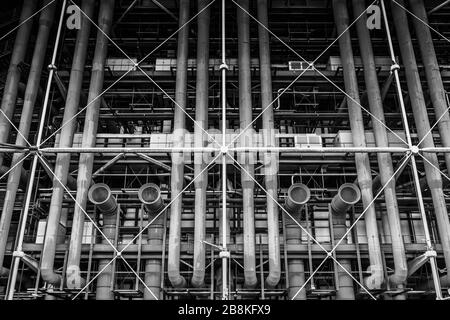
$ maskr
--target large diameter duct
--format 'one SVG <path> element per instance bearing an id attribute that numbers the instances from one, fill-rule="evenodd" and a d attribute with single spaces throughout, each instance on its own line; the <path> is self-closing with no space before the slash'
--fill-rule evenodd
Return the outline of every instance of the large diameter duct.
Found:
<path id="1" fill-rule="evenodd" d="M 433 148 L 435 147 L 432 135 L 430 131 L 430 125 L 417 65 L 406 14 L 403 8 L 392 2 L 392 12 L 394 20 L 397 37 L 405 70 L 409 96 L 419 140 L 423 139 L 422 146 L 426 148 Z M 433 167 L 439 168 L 439 164 L 437 154 L 433 153 L 424 153 L 423 155 L 428 161 L 424 161 L 424 165 L 426 177 L 431 194 L 440 238 L 446 265 L 448 270 L 450 267 L 450 223 L 449 219 L 442 187 L 442 178 L 440 172 Z M 399 0 L 400 5 L 404 5 L 404 2 Z M 450 273 L 447 273 L 447 277 L 450 277 Z"/>
<path id="2" fill-rule="evenodd" d="M 102 239 L 102 243 L 106 244 L 115 240 L 118 208 L 116 200 L 112 195 L 110 188 L 105 184 L 99 183 L 93 185 L 89 190 L 88 196 L 90 203 L 91 201 L 102 214 L 103 221 L 102 230 L 104 236 Z M 98 268 L 103 271 L 97 276 L 96 300 L 114 300 L 114 294 L 111 288 L 111 284 L 113 276 L 113 265 L 109 263 L 111 259 L 100 259 Z"/>
<path id="3" fill-rule="evenodd" d="M 348 30 L 349 21 L 346 0 L 333 0 L 333 5 L 334 17 L 337 31 L 340 36 L 339 40 L 345 87 L 347 93 L 352 99 L 348 98 L 347 102 L 349 114 L 353 143 L 354 147 L 366 147 L 363 118 L 361 109 L 359 105 L 360 101 L 359 96 L 358 84 L 355 69 L 353 53 L 350 34 Z M 370 289 L 379 289 L 384 282 L 383 261 L 379 239 L 375 208 L 372 203 L 373 197 L 371 171 L 369 158 L 368 154 L 362 153 L 356 153 L 355 159 L 359 188 L 360 186 L 365 215 L 364 217 L 368 242 L 370 264 L 369 271 L 372 274 L 365 279 L 365 285 Z"/>
<path id="4" fill-rule="evenodd" d="M 54 272 L 54 260 L 58 234 L 58 230 L 61 217 L 62 205 L 65 190 L 64 185 L 67 185 L 71 154 L 59 153 L 57 155 L 54 173 L 52 195 L 46 229 L 45 238 L 41 261 L 41 275 L 43 280 L 48 283 L 54 285 L 58 285 L 62 277 Z M 77 34 L 76 42 L 66 101 L 62 123 L 68 123 L 61 130 L 60 140 L 59 143 L 60 147 L 72 147 L 73 139 L 76 123 L 73 119 L 78 109 L 82 87 L 83 74 L 86 57 L 91 24 L 85 16 L 81 14 L 81 27 Z M 84 0 L 81 8 L 87 16 L 92 17 L 95 4 L 95 0 Z"/>
<path id="5" fill-rule="evenodd" d="M 24 60 L 34 19 L 29 19 L 26 23 L 25 20 L 27 19 L 34 13 L 38 1 L 24 1 L 21 13 L 19 25 L 20 25 L 16 36 L 9 66 L 3 91 L 3 95 L 1 105 L 1 109 L 3 113 L 0 114 L 0 143 L 4 143 L 8 141 L 9 133 L 11 125 L 8 119 L 12 119 L 15 107 L 21 74 L 19 67 L 19 64 Z M 0 154 L 0 167 L 3 163 L 3 154 Z"/>
<path id="6" fill-rule="evenodd" d="M 196 106 L 196 114 L 195 119 L 197 123 L 194 127 L 194 147 L 204 147 L 206 141 L 204 131 L 208 129 L 208 109 L 209 63 L 209 43 L 210 11 L 208 7 L 197 17 L 198 27 L 197 56 Z M 205 270 L 205 243 L 206 229 L 205 225 L 206 221 L 206 194 L 208 182 L 208 174 L 207 169 L 202 173 L 206 166 L 202 152 L 196 152 L 194 155 L 194 176 L 198 177 L 194 182 L 195 190 L 195 224 L 194 247 L 193 275 L 190 283 L 195 287 L 200 287 L 204 286 Z M 209 0 L 198 0 L 198 10 L 201 10 L 208 5 Z"/>
<path id="7" fill-rule="evenodd" d="M 284 207 L 292 217 L 285 215 L 285 238 L 287 244 L 301 244 L 301 229 L 296 222 L 300 220 L 301 211 L 304 206 L 310 199 L 310 190 L 306 185 L 300 183 L 294 184 L 288 189 Z M 306 300 L 306 290 L 302 290 L 297 294 L 298 290 L 305 284 L 304 261 L 301 259 L 289 259 L 288 264 L 289 283 L 288 296 L 289 298 L 297 300 Z M 293 217 L 296 221 L 292 219 Z"/>
<path id="8" fill-rule="evenodd" d="M 253 153 L 242 153 L 239 158 L 242 166 L 247 172 L 241 171 L 241 179 L 243 203 L 243 228 L 244 262 L 244 286 L 248 288 L 254 288 L 258 281 L 256 276 L 255 233 L 254 208 L 254 164 Z M 252 123 L 252 107 L 251 84 L 250 55 L 250 30 L 249 17 L 241 8 L 237 8 L 238 40 L 238 58 L 239 80 L 239 117 L 241 131 L 246 128 Z M 253 128 L 248 128 L 242 135 L 240 139 L 240 144 L 242 147 L 251 146 L 253 139 Z M 249 0 L 242 0 L 238 2 L 245 10 L 249 10 Z"/>
<path id="9" fill-rule="evenodd" d="M 28 137 L 34 108 L 38 90 L 48 42 L 50 32 L 53 21 L 56 5 L 55 3 L 48 5 L 42 12 L 39 21 L 39 27 L 31 65 L 29 73 L 20 122 L 19 127 L 20 134 L 16 136 L 16 146 L 25 146 L 26 144 L 24 137 Z M 12 157 L 11 167 L 16 166 L 9 174 L 7 183 L 8 187 L 6 191 L 0 222 L 0 266 L 2 266 L 12 216 L 17 192 L 19 186 L 22 169 L 22 163 L 16 165 L 23 155 L 16 153 Z M 50 0 L 43 2 L 49 4 Z"/>
<path id="10" fill-rule="evenodd" d="M 357 29 L 361 55 L 364 67 L 364 73 L 369 106 L 373 119 L 372 123 L 374 131 L 377 147 L 389 147 L 388 136 L 385 127 L 382 123 L 385 123 L 382 98 L 379 86 L 370 33 L 366 25 L 367 17 L 365 12 L 366 8 L 364 1 L 353 0 L 354 16 L 361 16 L 356 25 Z M 395 269 L 393 274 L 389 276 L 390 282 L 395 286 L 403 286 L 406 282 L 408 271 L 404 244 L 402 235 L 397 197 L 395 189 L 395 179 L 391 179 L 394 174 L 394 168 L 391 155 L 390 153 L 377 153 L 378 163 L 380 174 L 380 182 L 382 186 L 386 186 L 384 190 L 386 208 L 392 244 L 393 256 Z M 400 295 L 396 297 L 404 297 L 404 295 Z"/>
<path id="11" fill-rule="evenodd" d="M 361 193 L 356 184 L 346 183 L 341 186 L 338 190 L 338 192 L 332 199 L 330 206 L 333 224 L 333 235 L 335 241 L 340 241 L 345 234 L 347 229 L 346 224 L 346 214 L 349 209 L 361 199 Z M 355 299 L 353 284 L 353 280 L 345 270 L 350 271 L 351 269 L 351 261 L 348 259 L 339 259 L 339 263 L 343 266 L 338 266 L 338 282 L 339 288 L 336 293 L 336 300 L 353 300 Z M 347 242 L 346 238 L 343 242 Z"/>
<path id="12" fill-rule="evenodd" d="M 99 112 L 101 101 L 98 97 L 102 92 L 104 76 L 105 63 L 107 52 L 108 40 L 106 35 L 109 35 L 112 23 L 114 4 L 114 0 L 101 1 L 100 6 L 98 22 L 99 29 L 97 33 L 96 47 L 92 64 L 92 68 L 88 99 L 88 105 L 86 112 L 82 142 L 82 147 L 94 147 L 96 142 L 96 138 L 99 116 Z M 84 226 L 85 214 L 84 214 L 87 202 L 88 190 L 91 185 L 94 154 L 90 153 L 82 153 L 80 157 L 78 170 L 76 204 L 74 208 L 74 212 L 67 266 L 67 284 L 69 288 L 76 288 L 81 286 L 83 280 L 80 275 L 79 268 L 83 232 Z"/>
<path id="13" fill-rule="evenodd" d="M 262 25 L 258 25 L 260 68 L 261 94 L 261 101 L 263 112 L 262 119 L 264 146 L 269 147 L 276 147 L 276 143 L 274 129 L 274 114 L 272 105 L 273 99 L 271 71 L 270 50 L 270 40 L 268 30 L 268 9 L 267 0 L 257 0 L 258 14 L 258 19 Z M 266 283 L 268 287 L 274 287 L 278 284 L 281 274 L 280 249 L 279 228 L 279 216 L 278 203 L 274 200 L 278 198 L 278 187 L 277 174 L 278 160 L 276 154 L 269 152 L 264 154 L 265 172 L 264 178 L 267 195 L 267 211 L 268 235 L 269 274 L 266 279 Z"/>
<path id="14" fill-rule="evenodd" d="M 159 213 L 164 207 L 164 202 L 161 197 L 161 193 L 159 187 L 155 184 L 149 183 L 142 186 L 141 187 L 138 192 L 138 197 L 143 204 L 144 208 L 148 215 L 148 219 L 149 223 L 152 222 L 148 229 L 148 244 L 161 246 L 162 251 L 162 247 L 164 232 L 164 215 Z M 144 300 L 154 300 L 155 298 L 153 294 L 159 299 L 161 290 L 160 286 L 161 280 L 161 268 L 162 264 L 161 259 L 147 259 L 145 263 L 145 275 L 144 279 L 145 283 L 152 293 L 150 293 L 146 288 L 144 291 Z"/>
<path id="15" fill-rule="evenodd" d="M 436 54 L 430 29 L 425 23 L 428 24 L 428 20 L 423 0 L 410 0 L 410 10 L 421 20 L 415 19 L 417 18 L 412 19 L 415 28 L 423 63 L 428 84 L 429 92 L 434 109 L 436 119 L 440 119 L 438 125 L 441 142 L 444 147 L 450 147 L 450 116 L 448 112 L 447 107 L 446 95 L 446 91 L 444 87 Z M 448 172 L 450 172 L 450 153 L 444 153 L 444 155 Z"/>
<path id="16" fill-rule="evenodd" d="M 117 211 L 117 203 L 115 199 L 112 195 L 110 188 L 106 184 L 102 183 L 98 183 L 91 186 L 89 190 L 88 195 L 89 201 L 95 205 L 103 214 L 111 214 Z"/>
<path id="17" fill-rule="evenodd" d="M 171 196 L 173 199 L 170 209 L 170 224 L 169 241 L 168 264 L 168 276 L 172 286 L 177 288 L 186 286 L 186 280 L 180 273 L 180 255 L 182 204 L 182 195 L 179 194 L 182 191 L 184 178 L 184 157 L 183 153 L 172 153 L 171 190 Z M 189 28 L 185 25 L 189 18 L 189 0 L 180 0 L 179 17 L 179 23 L 180 29 L 178 36 L 176 79 L 175 100 L 177 104 L 174 108 L 174 118 L 173 147 L 184 147 L 185 124 L 186 120 L 184 111 L 186 107 L 187 99 L 187 73 L 188 51 L 188 42 Z"/>

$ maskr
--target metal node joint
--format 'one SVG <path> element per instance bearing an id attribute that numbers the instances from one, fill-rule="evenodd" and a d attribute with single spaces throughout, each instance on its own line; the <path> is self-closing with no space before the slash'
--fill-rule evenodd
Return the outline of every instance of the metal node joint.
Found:
<path id="1" fill-rule="evenodd" d="M 222 155 L 226 155 L 228 152 L 228 147 L 226 146 L 222 146 L 220 149 L 220 151 Z"/>
<path id="2" fill-rule="evenodd" d="M 228 70 L 229 70 L 229 66 L 225 63 L 222 63 L 219 68 L 222 72 L 223 69 Z"/>
<path id="3" fill-rule="evenodd" d="M 420 150 L 418 146 L 411 146 L 410 148 L 410 152 L 414 155 L 418 155 Z"/>

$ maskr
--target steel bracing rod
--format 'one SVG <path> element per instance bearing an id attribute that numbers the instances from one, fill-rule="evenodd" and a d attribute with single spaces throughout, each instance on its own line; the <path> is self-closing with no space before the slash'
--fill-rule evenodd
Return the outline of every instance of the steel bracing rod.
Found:
<path id="1" fill-rule="evenodd" d="M 222 63 L 220 67 L 221 69 L 221 87 L 222 119 L 222 148 L 221 152 L 222 156 L 222 221 L 222 252 L 220 253 L 222 260 L 222 300 L 229 300 L 228 275 L 228 267 L 229 253 L 227 250 L 227 237 L 226 232 L 227 216 L 227 165 L 226 161 L 227 156 L 226 139 L 226 72 L 228 68 L 226 61 L 226 31 L 225 27 L 226 21 L 226 4 L 225 0 L 222 0 L 221 7 L 221 45 Z"/>
<path id="2" fill-rule="evenodd" d="M 394 73 L 398 98 L 401 110 L 404 127 L 409 148 L 414 149 L 413 147 L 407 115 L 406 109 L 403 97 L 403 91 L 401 85 L 399 74 L 399 69 L 395 54 L 386 10 L 384 0 L 380 0 L 384 24 L 385 26 L 389 49 L 393 65 L 392 72 Z M 411 158 L 412 171 L 414 178 L 419 207 L 423 224 L 427 247 L 427 251 L 434 252 L 429 231 L 427 219 L 420 184 L 420 180 L 415 159 L 415 154 L 411 153 L 410 160 Z M 432 275 L 435 288 L 436 296 L 438 300 L 442 299 L 442 294 L 439 279 L 436 258 L 432 254 L 430 257 L 430 263 L 432 271 Z"/>
<path id="3" fill-rule="evenodd" d="M 219 145 L 218 143 L 194 118 L 174 99 L 145 72 L 140 66 L 140 62 L 135 62 L 116 42 L 112 40 L 110 36 L 101 30 L 97 24 L 86 14 L 80 9 L 80 10 L 91 22 L 101 32 L 102 32 L 105 37 L 134 65 L 131 69 L 137 68 L 142 73 L 162 92 L 181 110 L 182 110 L 189 119 L 193 121 L 194 125 L 195 125 L 207 135 L 209 139 L 210 139 Z M 199 10 L 199 14 L 206 10 L 212 2 L 209 4 L 204 6 L 203 10 Z M 70 0 L 72 3 L 74 1 Z"/>
<path id="4" fill-rule="evenodd" d="M 430 15 L 435 12 L 441 9 L 447 5 L 450 4 L 450 0 L 445 0 L 447 1 L 443 1 L 443 3 L 442 3 L 429 11 L 428 14 L 429 15 Z"/>
<path id="5" fill-rule="evenodd" d="M 11 271 L 12 269 L 9 279 L 6 298 L 8 300 L 13 300 L 20 259 L 23 254 L 22 247 L 27 221 L 34 184 L 39 154 L 35 153 L 29 175 L 28 185 L 26 191 L 26 196 L 23 210 L 22 210 L 18 236 L 13 257 Z M 55 66 L 58 50 L 60 46 L 60 39 L 67 1 L 63 0 L 55 41 L 49 73 L 45 95 L 41 112 L 41 117 L 37 134 L 36 145 L 40 145 L 45 124 L 47 110 L 49 106 L 49 101 L 51 86 L 53 80 L 53 76 L 56 68 Z"/>
<path id="6" fill-rule="evenodd" d="M 350 96 L 343 90 L 337 86 L 327 77 L 319 70 L 314 67 L 314 65 L 326 51 L 334 45 L 356 22 L 362 15 L 362 14 L 358 17 L 334 40 L 330 44 L 314 61 L 310 62 L 298 53 L 275 34 L 268 28 L 241 6 L 234 0 L 230 0 L 245 12 L 255 21 L 264 28 L 273 36 L 308 65 L 308 67 L 298 76 L 266 107 L 262 111 L 252 122 L 252 123 L 239 133 L 228 145 L 228 147 L 234 143 L 243 133 L 246 130 L 251 127 L 256 120 L 278 100 L 281 95 L 282 95 L 310 68 L 314 70 L 318 73 L 337 88 L 341 92 L 361 108 L 373 118 L 379 122 L 388 130 L 401 141 L 406 145 L 407 143 L 396 133 L 377 118 L 375 117 L 365 108 L 357 101 Z M 371 2 L 373 4 L 378 0 Z"/>
<path id="7" fill-rule="evenodd" d="M 70 119 L 64 123 L 56 130 L 44 140 L 41 144 L 42 145 L 54 136 L 68 123 L 73 120 L 80 114 L 85 110 L 86 110 L 89 105 L 95 102 L 98 98 L 102 97 L 104 93 L 108 91 L 116 84 L 143 62 L 174 36 L 191 22 L 196 19 L 198 15 L 212 5 L 216 0 L 212 0 L 208 5 L 196 14 L 185 23 L 179 27 L 167 38 L 158 45 L 155 48 L 136 63 L 133 60 L 133 66 L 131 67 L 122 75 L 116 80 L 107 88 L 104 90 L 95 98 L 84 107 L 80 110 Z M 71 1 L 72 5 L 73 4 L 86 16 L 79 6 Z"/>
<path id="8" fill-rule="evenodd" d="M 0 178 L 1 181 L 4 177 L 8 176 L 9 173 L 14 170 L 14 168 L 20 165 L 30 154 L 31 153 L 27 153 L 23 155 L 22 156 L 22 157 L 6 171 Z M 1 270 L 1 265 L 0 268 Z"/>
<path id="9" fill-rule="evenodd" d="M 267 196 L 271 198 L 286 215 L 296 223 L 301 230 L 327 254 L 327 256 L 324 260 L 319 266 L 316 270 L 317 273 L 318 270 L 328 257 L 331 257 L 334 261 L 334 257 L 332 257 L 332 252 L 328 252 L 304 227 L 285 209 L 285 207 L 278 202 L 277 199 L 273 198 L 271 194 L 267 192 L 267 191 L 256 179 L 252 177 L 252 179 L 255 183 Z M 240 170 L 242 170 L 245 174 L 249 175 L 245 168 L 234 158 L 230 155 L 228 155 L 233 162 L 239 166 Z M 357 281 L 356 281 L 361 287 L 365 291 L 375 300 L 376 300 L 374 296 L 361 284 Z M 297 292 L 292 299 L 293 301 L 297 297 L 298 293 L 304 288 L 305 283 Z M 363 217 L 368 208 L 366 208 L 361 214 L 359 218 Z M 344 268 L 342 269 L 353 278 L 350 272 Z M 378 196 L 382 193 L 386 185 L 380 190 Z M 376 196 L 372 201 L 369 206 L 376 200 Z M 314 271 L 310 278 L 316 273 Z"/>

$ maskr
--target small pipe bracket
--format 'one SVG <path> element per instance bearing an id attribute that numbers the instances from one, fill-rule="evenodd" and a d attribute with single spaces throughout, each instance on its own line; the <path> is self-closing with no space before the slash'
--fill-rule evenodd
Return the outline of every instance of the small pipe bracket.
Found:
<path id="1" fill-rule="evenodd" d="M 12 256 L 15 257 L 23 258 L 25 255 L 26 254 L 22 251 L 17 250 L 13 252 Z"/>
<path id="2" fill-rule="evenodd" d="M 51 70 L 56 71 L 57 69 L 56 65 L 52 64 L 49 64 L 47 67 L 48 70 Z"/>
<path id="3" fill-rule="evenodd" d="M 219 252 L 219 258 L 225 259 L 229 259 L 230 257 L 230 252 L 227 250 L 223 250 Z"/>
<path id="4" fill-rule="evenodd" d="M 393 65 L 392 64 L 390 69 L 391 73 L 397 70 L 397 71 L 401 69 L 400 68 L 399 64 L 395 63 Z"/>
<path id="5" fill-rule="evenodd" d="M 229 70 L 229 66 L 225 63 L 222 63 L 219 68 L 222 72 L 223 69 L 228 70 Z"/>
<path id="6" fill-rule="evenodd" d="M 425 257 L 430 258 L 434 257 L 435 258 L 437 257 L 437 253 L 436 251 L 432 249 L 429 249 L 424 253 Z"/>

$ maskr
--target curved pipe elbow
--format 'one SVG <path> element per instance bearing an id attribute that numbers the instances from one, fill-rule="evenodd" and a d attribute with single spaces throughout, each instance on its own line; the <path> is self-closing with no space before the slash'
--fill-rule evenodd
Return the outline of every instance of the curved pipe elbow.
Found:
<path id="1" fill-rule="evenodd" d="M 168 273 L 169 280 L 174 288 L 182 288 L 186 287 L 186 281 L 184 277 L 180 275 L 179 271 L 171 270 L 169 270 Z"/>
<path id="2" fill-rule="evenodd" d="M 78 265 L 72 265 L 74 266 L 69 266 L 66 271 L 66 284 L 69 289 L 78 289 L 84 287 L 86 283 L 86 280 L 82 277 L 81 276 Z"/>
<path id="3" fill-rule="evenodd" d="M 364 281 L 365 286 L 370 290 L 380 289 L 382 285 L 384 282 L 384 275 L 383 270 L 381 266 L 370 266 L 368 269 L 369 272 L 371 272 L 371 275 L 365 278 Z"/>
<path id="4" fill-rule="evenodd" d="M 408 275 L 408 271 L 407 267 L 402 267 L 404 268 L 396 268 L 394 274 L 390 275 L 389 277 L 389 281 L 392 285 L 396 286 L 404 284 L 407 280 Z"/>
<path id="5" fill-rule="evenodd" d="M 256 287 L 256 286 L 258 282 L 255 270 L 245 270 L 244 273 L 244 287 L 251 289 Z"/>
<path id="6" fill-rule="evenodd" d="M 270 270 L 269 274 L 266 279 L 266 285 L 270 288 L 274 288 L 279 283 L 281 276 L 281 271 L 278 265 L 276 268 L 272 268 L 272 270 Z"/>
<path id="7" fill-rule="evenodd" d="M 194 269 L 193 275 L 191 281 L 192 286 L 197 288 L 202 287 L 205 285 L 204 279 L 205 277 L 205 270 L 203 269 L 196 270 Z"/>
<path id="8" fill-rule="evenodd" d="M 41 269 L 40 272 L 42 279 L 46 282 L 54 286 L 60 285 L 62 282 L 62 276 L 54 272 L 54 270 L 48 269 Z"/>

